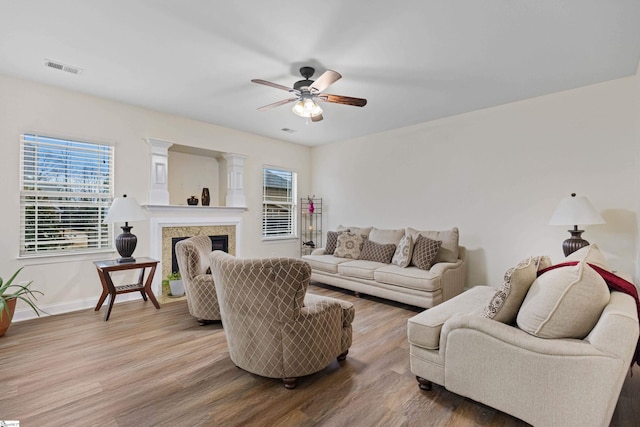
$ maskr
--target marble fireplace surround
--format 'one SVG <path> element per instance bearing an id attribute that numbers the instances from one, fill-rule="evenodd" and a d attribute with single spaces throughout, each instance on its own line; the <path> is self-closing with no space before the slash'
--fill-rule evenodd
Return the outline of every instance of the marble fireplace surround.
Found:
<path id="1" fill-rule="evenodd" d="M 229 235 L 229 253 L 239 256 L 243 255 L 238 243 L 242 241 L 242 216 L 246 209 L 241 207 L 213 207 L 162 205 L 147 205 L 143 207 L 149 212 L 150 234 L 150 256 L 161 261 L 154 277 L 152 287 L 154 294 L 160 295 L 162 279 L 166 278 L 171 269 L 171 237 L 185 237 L 195 235 Z"/>

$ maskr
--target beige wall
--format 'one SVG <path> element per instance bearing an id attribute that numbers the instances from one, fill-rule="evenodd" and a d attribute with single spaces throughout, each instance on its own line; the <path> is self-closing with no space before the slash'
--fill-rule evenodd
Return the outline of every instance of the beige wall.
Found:
<path id="1" fill-rule="evenodd" d="M 482 284 L 500 285 L 505 271 L 526 256 L 547 254 L 556 262 L 563 258 L 560 242 L 569 237 L 568 227 L 547 225 L 548 221 L 559 200 L 573 192 L 588 196 L 602 214 L 608 224 L 587 227 L 583 237 L 601 245 L 613 268 L 629 272 L 637 278 L 639 171 L 639 135 L 640 101 L 639 77 L 631 77 L 421 124 L 312 149 L 313 191 L 323 197 L 325 229 L 332 229 L 339 224 L 393 228 L 411 226 L 421 229 L 445 229 L 455 226 L 460 228 L 462 244 L 469 249 L 469 285 Z"/>
<path id="2" fill-rule="evenodd" d="M 0 75 L 0 155 L 3 160 L 0 196 L 3 205 L 0 229 L 3 243 L 0 247 L 0 276 L 6 279 L 20 266 L 26 266 L 18 278 L 34 281 L 34 288 L 45 292 L 38 302 L 48 311 L 54 313 L 95 305 L 101 288 L 92 260 L 116 257 L 116 252 L 93 255 L 18 259 L 19 225 L 19 136 L 26 132 L 111 144 L 115 147 L 115 180 L 116 194 L 125 193 L 136 198 L 143 204 L 147 203 L 150 183 L 150 148 L 144 138 L 150 137 L 172 141 L 178 144 L 223 152 L 229 152 L 247 155 L 244 177 L 245 193 L 248 209 L 243 216 L 243 256 L 254 257 L 275 255 L 294 256 L 299 254 L 298 241 L 263 242 L 261 236 L 262 165 L 273 165 L 291 169 L 298 173 L 301 195 L 310 192 L 310 148 L 136 107 Z M 132 232 L 138 236 L 138 245 L 135 254 L 141 256 L 149 255 L 149 226 L 143 223 L 135 223 Z M 216 177 L 208 174 L 202 182 L 189 178 L 185 192 L 193 192 Z M 16 313 L 16 320 L 31 314 L 20 304 Z M 220 199 L 216 189 L 212 195 L 214 201 Z M 179 163 L 185 156 L 177 156 Z"/>

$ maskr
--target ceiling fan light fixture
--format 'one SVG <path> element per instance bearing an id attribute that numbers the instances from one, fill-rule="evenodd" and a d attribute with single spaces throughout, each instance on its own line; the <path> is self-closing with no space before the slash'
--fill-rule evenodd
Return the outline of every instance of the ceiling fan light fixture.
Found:
<path id="1" fill-rule="evenodd" d="M 294 105 L 292 109 L 293 113 L 301 117 L 307 118 L 315 116 L 322 114 L 323 110 L 313 99 L 309 98 L 305 98 L 297 101 Z"/>

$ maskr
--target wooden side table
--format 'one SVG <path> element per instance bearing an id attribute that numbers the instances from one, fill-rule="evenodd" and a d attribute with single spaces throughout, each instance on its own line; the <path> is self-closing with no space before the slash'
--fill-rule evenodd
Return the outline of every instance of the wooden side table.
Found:
<path id="1" fill-rule="evenodd" d="M 99 311 L 107 296 L 109 296 L 109 300 L 107 309 L 104 320 L 108 321 L 114 302 L 116 295 L 132 292 L 140 292 L 145 302 L 149 298 L 156 308 L 161 308 L 151 289 L 151 285 L 156 268 L 159 261 L 151 258 L 136 258 L 135 262 L 119 263 L 115 260 L 110 260 L 94 261 L 102 286 L 102 293 L 96 306 L 95 311 Z M 138 282 L 134 284 L 115 286 L 111 278 L 111 272 L 134 269 L 140 269 Z M 145 282 L 144 278 L 146 268 L 150 268 Z"/>

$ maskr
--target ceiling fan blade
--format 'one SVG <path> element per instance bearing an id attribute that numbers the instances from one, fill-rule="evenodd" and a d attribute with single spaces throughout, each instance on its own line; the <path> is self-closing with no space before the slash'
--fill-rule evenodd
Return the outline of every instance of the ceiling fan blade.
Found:
<path id="1" fill-rule="evenodd" d="M 288 92 L 292 92 L 295 90 L 292 88 L 290 88 L 286 86 L 275 83 L 260 79 L 251 79 L 252 82 L 272 87 L 283 90 Z"/>
<path id="2" fill-rule="evenodd" d="M 321 92 L 334 83 L 342 77 L 338 72 L 331 70 L 327 70 L 309 87 L 310 91 L 317 93 Z"/>
<path id="3" fill-rule="evenodd" d="M 322 114 L 319 114 L 315 116 L 311 116 L 311 121 L 314 122 L 318 122 L 322 120 L 323 120 L 323 118 Z"/>
<path id="4" fill-rule="evenodd" d="M 279 106 L 284 105 L 291 102 L 297 101 L 299 99 L 296 97 L 292 98 L 291 98 L 283 100 L 270 104 L 261 107 L 256 110 L 262 111 L 275 107 Z"/>
<path id="5" fill-rule="evenodd" d="M 367 104 L 367 99 L 344 96 L 328 94 L 322 94 L 317 98 L 324 101 L 329 102 L 347 105 L 362 107 Z"/>

